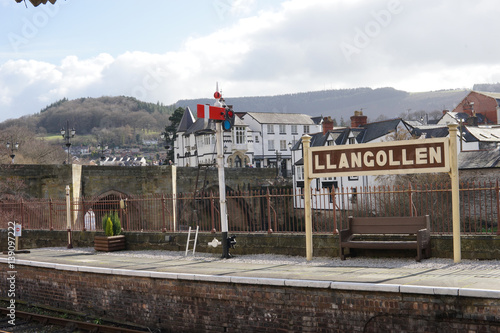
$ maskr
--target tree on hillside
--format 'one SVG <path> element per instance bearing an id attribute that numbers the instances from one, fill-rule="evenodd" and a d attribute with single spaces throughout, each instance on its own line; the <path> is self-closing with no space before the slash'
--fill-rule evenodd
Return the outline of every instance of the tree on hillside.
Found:
<path id="1" fill-rule="evenodd" d="M 169 118 L 170 124 L 164 128 L 169 133 L 173 133 L 173 139 L 175 139 L 176 135 L 177 129 L 181 121 L 185 111 L 185 109 L 181 107 L 178 107 Z"/>
<path id="2" fill-rule="evenodd" d="M 8 121 L 0 123 L 0 130 L 5 129 L 11 126 L 27 126 L 34 132 L 54 134 L 59 133 L 60 129 L 65 126 L 68 119 L 71 127 L 75 127 L 79 135 L 83 135 L 92 133 L 93 128 L 99 127 L 112 128 L 118 128 L 127 126 L 127 125 L 140 131 L 161 131 L 164 125 L 168 120 L 168 115 L 173 112 L 173 106 L 165 106 L 160 103 L 149 103 L 140 101 L 132 97 L 119 96 L 115 97 L 106 96 L 98 98 L 82 98 L 71 100 L 64 98 L 49 105 L 41 110 L 39 114 Z"/>
<path id="3" fill-rule="evenodd" d="M 15 153 L 15 164 L 57 164 L 61 163 L 65 160 L 66 155 L 61 145 L 55 145 L 36 137 L 35 133 L 25 127 L 11 127 L 7 129 L 0 131 L 0 140 L 2 143 L 0 150 L 0 163 L 11 163 L 10 156 L 10 150 L 6 148 L 5 142 L 19 142 L 19 149 Z"/>
<path id="4" fill-rule="evenodd" d="M 164 130 L 165 140 L 165 147 L 167 151 L 167 161 L 174 161 L 174 152 L 173 145 L 174 147 L 174 142 L 177 136 L 177 129 L 181 121 L 185 111 L 185 109 L 181 107 L 178 107 L 169 118 L 170 123 L 166 126 Z"/>

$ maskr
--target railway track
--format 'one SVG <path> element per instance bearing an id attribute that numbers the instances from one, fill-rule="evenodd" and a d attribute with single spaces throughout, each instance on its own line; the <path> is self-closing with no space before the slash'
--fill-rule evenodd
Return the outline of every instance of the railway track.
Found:
<path id="1" fill-rule="evenodd" d="M 85 333 L 89 332 L 96 333 L 139 333 L 150 332 L 146 330 L 139 330 L 127 328 L 103 325 L 63 318 L 37 314 L 16 310 L 16 325 L 14 326 L 8 323 L 8 317 L 5 316 L 9 313 L 9 310 L 5 308 L 0 308 L 0 312 L 5 319 L 0 321 L 0 333 L 9 332 L 74 332 Z"/>

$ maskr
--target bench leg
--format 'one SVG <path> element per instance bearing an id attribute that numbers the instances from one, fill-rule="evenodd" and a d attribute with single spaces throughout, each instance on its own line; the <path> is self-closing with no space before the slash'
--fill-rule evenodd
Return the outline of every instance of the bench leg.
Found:
<path id="1" fill-rule="evenodd" d="M 425 257 L 426 259 L 431 257 L 431 249 L 430 244 L 424 249 L 425 253 Z"/>
<path id="2" fill-rule="evenodd" d="M 340 256 L 341 260 L 345 260 L 346 259 L 345 256 L 345 252 L 343 251 L 345 251 L 343 247 L 340 247 Z"/>

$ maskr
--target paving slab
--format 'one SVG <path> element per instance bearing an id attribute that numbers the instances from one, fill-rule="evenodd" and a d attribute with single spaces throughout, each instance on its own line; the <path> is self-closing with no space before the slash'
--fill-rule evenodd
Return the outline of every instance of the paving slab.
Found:
<path id="1" fill-rule="evenodd" d="M 315 258 L 309 262 L 304 257 L 270 256 L 241 256 L 229 259 L 221 259 L 218 255 L 201 254 L 185 257 L 183 252 L 159 251 L 122 251 L 111 253 L 96 252 L 92 249 L 41 248 L 31 249 L 29 253 L 15 254 L 16 264 L 49 267 L 64 270 L 93 271 L 97 273 L 186 279 L 205 281 L 252 283 L 266 283 L 279 285 L 300 286 L 306 285 L 315 286 L 335 285 L 353 288 L 365 288 L 371 284 L 372 289 L 381 288 L 392 290 L 398 286 L 408 292 L 421 292 L 448 295 L 459 295 L 462 288 L 464 294 L 470 295 L 474 290 L 478 290 L 478 295 L 492 291 L 491 295 L 500 295 L 500 261 L 475 261 L 465 260 L 455 264 L 452 259 L 431 258 L 418 263 L 411 259 L 358 258 L 342 261 L 337 258 Z M 7 263 L 7 255 L 0 255 L 0 262 Z"/>

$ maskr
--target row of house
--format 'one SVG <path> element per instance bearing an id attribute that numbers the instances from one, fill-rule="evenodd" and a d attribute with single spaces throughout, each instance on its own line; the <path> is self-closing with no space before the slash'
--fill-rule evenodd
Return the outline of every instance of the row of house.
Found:
<path id="1" fill-rule="evenodd" d="M 331 117 L 313 117 L 303 114 L 239 112 L 231 132 L 224 132 L 224 167 L 237 167 L 276 168 L 278 176 L 293 176 L 294 189 L 302 189 L 304 185 L 304 172 L 301 137 L 305 134 L 311 135 L 311 147 L 363 144 L 410 139 L 448 137 L 448 124 L 453 123 L 459 124 L 458 140 L 459 166 L 462 170 L 487 168 L 495 173 L 500 164 L 500 127 L 496 124 L 499 107 L 500 95 L 472 92 L 463 100 L 475 102 L 462 102 L 452 112 L 444 110 L 441 119 L 432 124 L 426 121 L 406 121 L 399 118 L 369 123 L 362 111 L 355 111 L 349 127 L 334 127 Z M 190 109 L 187 107 L 178 128 L 176 141 L 174 145 L 175 163 L 179 166 L 200 166 L 215 165 L 216 158 L 215 135 L 215 123 L 211 121 L 206 122 L 202 119 L 195 119 Z M 328 193 L 332 188 L 355 189 L 361 187 L 378 185 L 376 176 L 347 176 L 345 177 L 327 177 L 314 179 L 310 185 L 317 191 Z M 316 206 L 331 210 L 334 202 L 320 203 Z M 349 198 L 337 197 L 339 207 L 345 206 L 343 202 Z M 476 106 L 474 111 L 463 107 L 471 103 Z M 351 193 L 351 198 L 355 198 L 355 193 Z M 495 103 L 491 103 L 491 99 L 495 99 Z M 488 109 L 493 107 L 495 112 Z"/>
<path id="2" fill-rule="evenodd" d="M 399 118 L 372 123 L 367 123 L 367 116 L 357 110 L 352 117 L 350 127 L 334 128 L 330 117 L 313 117 L 303 114 L 238 112 L 232 132 L 224 132 L 224 159 L 226 167 L 236 167 L 277 168 L 278 175 L 289 176 L 301 157 L 301 146 L 297 145 L 302 135 L 307 134 L 312 136 L 311 146 L 369 143 L 413 137 L 427 138 L 436 137 L 446 137 L 448 133 L 447 124 L 452 123 L 460 124 L 460 147 L 462 151 L 495 149 L 500 142 L 498 122 L 500 111 L 500 93 L 484 93 L 472 91 L 457 106 L 453 111 L 443 111 L 443 116 L 436 123 L 405 121 Z M 190 109 L 186 108 L 177 131 L 178 136 L 174 145 L 175 165 L 183 166 L 214 165 L 216 157 L 215 136 L 215 123 L 211 121 L 206 122 L 202 119 L 195 119 Z"/>

